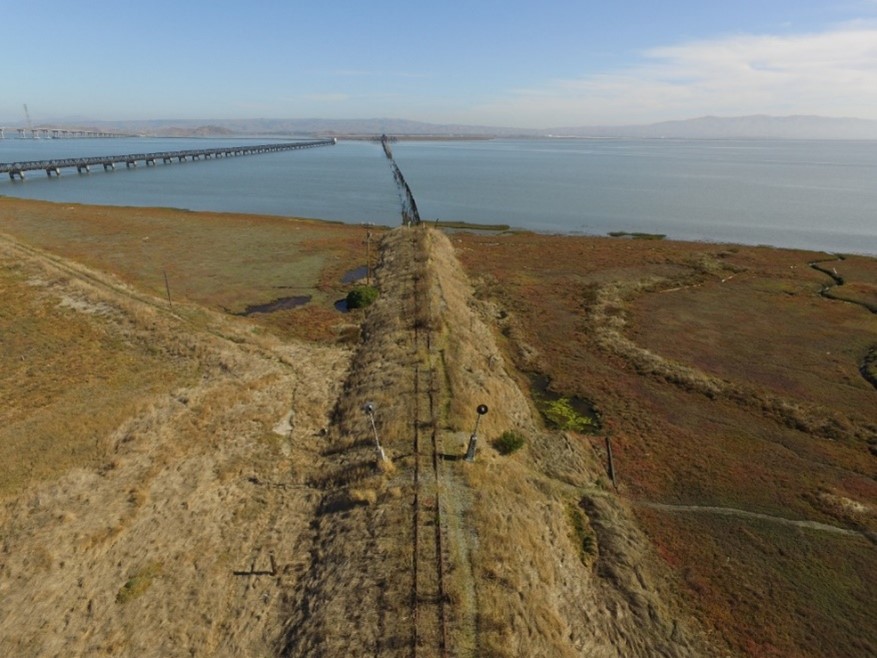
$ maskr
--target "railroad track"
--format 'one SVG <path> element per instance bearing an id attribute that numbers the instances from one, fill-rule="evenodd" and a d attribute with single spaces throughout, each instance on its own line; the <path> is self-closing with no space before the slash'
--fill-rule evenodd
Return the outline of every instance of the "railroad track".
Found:
<path id="1" fill-rule="evenodd" d="M 443 545 L 441 458 L 438 411 L 438 390 L 436 373 L 433 363 L 431 331 L 427 323 L 422 322 L 426 312 L 422 305 L 428 303 L 415 278 L 413 321 L 415 360 L 413 379 L 414 396 L 413 441 L 414 467 L 414 496 L 412 517 L 413 531 L 413 576 L 411 604 L 413 625 L 412 654 L 413 658 L 444 658 L 450 655 L 448 628 L 449 605 L 446 588 L 446 557 Z M 414 234 L 415 254 L 418 253 L 418 235 Z"/>

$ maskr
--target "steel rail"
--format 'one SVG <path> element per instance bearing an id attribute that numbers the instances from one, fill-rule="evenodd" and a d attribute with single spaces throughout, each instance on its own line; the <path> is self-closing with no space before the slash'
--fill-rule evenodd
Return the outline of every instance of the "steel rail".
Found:
<path id="1" fill-rule="evenodd" d="M 413 314 L 414 354 L 426 352 L 426 362 L 415 363 L 413 375 L 414 402 L 413 435 L 414 470 L 413 529 L 413 563 L 411 603 L 412 609 L 412 658 L 447 658 L 450 654 L 448 627 L 448 599 L 445 580 L 446 571 L 443 532 L 440 461 L 438 431 L 437 386 L 435 368 L 431 361 L 433 347 L 430 326 L 420 326 L 422 305 L 429 301 L 421 299 L 415 289 Z M 418 247 L 416 237 L 412 235 L 416 251 Z M 417 287 L 417 276 L 412 284 Z"/>

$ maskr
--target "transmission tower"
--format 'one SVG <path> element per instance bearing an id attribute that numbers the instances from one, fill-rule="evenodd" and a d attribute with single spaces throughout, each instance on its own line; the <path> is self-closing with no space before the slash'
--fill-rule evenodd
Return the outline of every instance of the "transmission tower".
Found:
<path id="1" fill-rule="evenodd" d="M 36 135 L 33 129 L 32 123 L 28 108 L 26 102 L 23 106 L 26 118 L 28 129 L 30 130 L 32 138 L 36 138 Z"/>

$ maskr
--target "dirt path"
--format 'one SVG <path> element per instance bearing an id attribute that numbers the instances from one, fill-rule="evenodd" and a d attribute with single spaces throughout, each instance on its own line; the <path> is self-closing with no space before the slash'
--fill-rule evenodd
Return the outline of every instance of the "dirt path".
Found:
<path id="1" fill-rule="evenodd" d="M 862 537 L 873 542 L 875 538 L 864 532 L 814 521 L 791 519 L 735 508 L 712 506 L 688 505 L 679 505 L 640 501 L 633 503 L 640 507 L 662 511 L 688 513 L 707 513 L 751 519 L 762 520 L 787 526 L 802 528 L 843 535 Z"/>

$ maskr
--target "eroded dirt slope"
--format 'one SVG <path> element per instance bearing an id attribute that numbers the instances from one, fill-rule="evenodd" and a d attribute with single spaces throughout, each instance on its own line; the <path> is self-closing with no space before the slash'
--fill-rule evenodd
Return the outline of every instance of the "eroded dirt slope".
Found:
<path id="1" fill-rule="evenodd" d="M 4 270 L 4 299 L 23 287 L 46 313 L 32 331 L 63 336 L 60 346 L 72 360 L 79 352 L 107 363 L 82 362 L 77 370 L 35 370 L 17 389 L 5 388 L 9 406 L 33 389 L 59 391 L 26 410 L 30 416 L 2 429 L 3 444 L 20 439 L 61 443 L 63 454 L 90 445 L 89 458 L 69 461 L 62 472 L 34 478 L 0 504 L 0 654 L 8 656 L 136 655 L 141 656 L 270 655 L 282 627 L 282 599 L 298 585 L 301 550 L 320 499 L 306 485 L 311 473 L 320 469 L 318 434 L 325 427 L 350 355 L 342 349 L 277 343 L 254 335 L 248 326 L 190 307 L 176 305 L 173 311 L 106 276 L 3 239 L 0 264 Z M 89 350 L 96 336 L 126 353 L 148 353 L 151 359 L 140 374 L 148 380 L 155 371 L 167 373 L 165 386 L 115 390 L 112 377 L 89 390 L 94 403 L 70 414 L 64 395 L 103 371 L 120 366 L 115 353 Z M 97 418 L 83 427 L 79 414 L 108 414 L 105 394 L 126 411 L 123 419 L 113 417 L 110 430 Z M 34 320 L 14 314 L 33 309 L 6 304 L 3 313 L 15 324 Z M 33 355 L 4 352 L 4 358 L 27 359 Z M 64 329 L 81 327 L 75 336 Z"/>

